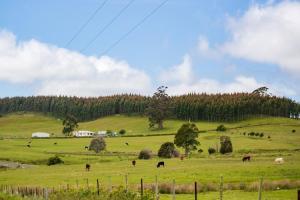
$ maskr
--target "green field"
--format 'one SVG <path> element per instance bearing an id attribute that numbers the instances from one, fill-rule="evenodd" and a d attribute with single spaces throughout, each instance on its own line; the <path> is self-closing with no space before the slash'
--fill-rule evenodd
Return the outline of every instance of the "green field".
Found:
<path id="1" fill-rule="evenodd" d="M 142 117 L 112 116 L 89 122 L 80 123 L 79 130 L 115 130 L 126 129 L 128 135 L 146 135 L 135 137 L 124 137 L 106 138 L 107 148 L 105 152 L 98 154 L 86 151 L 84 146 L 89 145 L 91 138 L 66 138 L 32 139 L 31 148 L 26 146 L 30 139 L 23 138 L 30 136 L 32 132 L 41 131 L 53 133 L 60 137 L 61 121 L 41 115 L 29 113 L 30 114 L 14 114 L 6 116 L 0 118 L 0 136 L 4 137 L 0 142 L 0 160 L 19 161 L 17 162 L 32 164 L 30 168 L 18 169 L 0 170 L 0 184 L 47 186 L 55 187 L 68 185 L 75 185 L 77 180 L 84 187 L 87 177 L 91 185 L 95 185 L 96 179 L 100 179 L 102 184 L 107 186 L 111 181 L 113 185 L 124 185 L 125 179 L 125 174 L 128 174 L 129 186 L 134 188 L 142 177 L 147 185 L 153 183 L 157 175 L 160 183 L 171 183 L 174 178 L 177 184 L 192 184 L 195 180 L 202 184 L 212 184 L 217 185 L 222 174 L 225 183 L 239 184 L 244 183 L 250 185 L 258 181 L 261 176 L 266 182 L 279 181 L 294 182 L 300 180 L 300 121 L 282 118 L 266 118 L 252 119 L 235 123 L 223 123 L 230 129 L 223 133 L 212 131 L 221 123 L 196 122 L 199 129 L 206 132 L 200 133 L 199 139 L 203 153 L 193 152 L 189 158 L 182 161 L 178 158 L 164 159 L 167 167 L 157 169 L 156 164 L 160 159 L 155 156 L 150 160 L 137 160 L 137 167 L 131 167 L 131 160 L 136 159 L 140 150 L 146 148 L 156 154 L 161 144 L 165 142 L 174 140 L 174 135 L 163 135 L 166 134 L 175 133 L 183 122 L 179 120 L 167 120 L 165 129 L 161 131 L 149 130 L 147 126 L 147 119 Z M 230 136 L 233 144 L 234 152 L 229 155 L 208 155 L 207 151 L 208 147 L 215 147 L 219 142 L 219 137 L 224 134 Z M 268 191 L 269 199 L 293 199 L 295 190 L 280 190 L 275 192 Z M 255 199 L 257 195 L 255 192 L 227 191 L 228 199 Z M 57 153 L 64 161 L 64 165 L 46 166 L 47 159 Z M 264 138 L 246 136 L 242 133 L 251 131 L 264 132 Z M 251 153 L 252 161 L 248 163 L 243 163 L 240 158 L 246 153 Z M 215 199 L 215 192 L 202 194 L 204 199 Z M 279 165 L 274 163 L 275 157 L 283 157 L 286 163 Z M 87 162 L 92 164 L 91 172 L 86 172 L 84 168 Z M 177 199 L 190 199 L 192 195 L 179 195 Z M 163 134 L 158 136 L 146 136 L 154 134 Z M 162 199 L 169 198 L 164 194 Z M 23 137 L 17 139 L 13 137 Z M 126 141 L 129 145 L 125 145 Z"/>
<path id="2" fill-rule="evenodd" d="M 163 130 L 150 130 L 148 127 L 148 122 L 147 117 L 115 115 L 113 116 L 105 117 L 92 121 L 79 123 L 79 130 L 88 130 L 92 131 L 107 130 L 119 131 L 120 129 L 124 129 L 127 131 L 126 135 L 140 135 L 163 134 L 175 134 L 184 121 L 180 120 L 167 120 L 165 121 Z M 18 113 L 16 114 L 12 114 L 0 117 L 0 137 L 31 137 L 32 132 L 43 132 L 54 133 L 55 136 L 62 136 L 61 132 L 62 130 L 62 123 L 61 119 L 56 119 L 52 117 L 34 113 Z M 253 125 L 258 130 L 264 130 L 274 132 L 291 131 L 291 129 L 299 129 L 300 125 L 300 120 L 294 120 L 286 118 L 278 118 L 256 118 L 233 123 L 202 122 L 195 122 L 201 131 L 215 130 L 218 125 L 223 124 L 228 128 L 233 128 L 233 131 L 240 127 L 245 127 L 249 126 L 249 130 L 252 130 Z"/>

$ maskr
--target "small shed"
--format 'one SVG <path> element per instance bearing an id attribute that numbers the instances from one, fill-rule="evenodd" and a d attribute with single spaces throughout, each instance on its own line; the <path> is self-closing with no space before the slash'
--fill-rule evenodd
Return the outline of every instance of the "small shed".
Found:
<path id="1" fill-rule="evenodd" d="M 34 132 L 36 133 L 32 133 L 32 138 L 49 138 L 50 136 L 50 134 L 49 133 L 41 132 Z"/>
<path id="2" fill-rule="evenodd" d="M 91 137 L 95 135 L 95 133 L 91 131 L 81 130 L 79 131 L 75 131 L 73 132 L 73 136 L 78 137 Z"/>

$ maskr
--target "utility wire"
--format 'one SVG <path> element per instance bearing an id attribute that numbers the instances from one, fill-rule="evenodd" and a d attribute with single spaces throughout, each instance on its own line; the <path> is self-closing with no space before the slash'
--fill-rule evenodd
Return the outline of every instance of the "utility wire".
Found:
<path id="1" fill-rule="evenodd" d="M 109 0 L 104 0 L 99 6 L 92 14 L 88 19 L 77 31 L 70 40 L 66 43 L 65 47 L 68 47 L 73 41 L 83 30 L 90 22 L 96 15 L 104 6 Z"/>
<path id="2" fill-rule="evenodd" d="M 154 14 L 165 4 L 170 0 L 166 0 L 164 1 L 148 13 L 145 17 L 136 24 L 127 32 L 123 35 L 110 46 L 104 51 L 100 54 L 106 54 L 112 49 L 116 46 L 124 39 L 134 31 L 140 26 L 149 18 Z"/>
<path id="3" fill-rule="evenodd" d="M 80 51 L 82 52 L 86 50 L 100 35 L 102 35 L 103 32 L 112 24 L 123 14 L 121 13 L 124 13 L 127 8 L 128 10 L 128 7 L 136 0 L 132 0 L 130 1 L 118 12 L 116 16 L 109 21 L 93 38 L 88 42 L 86 46 L 83 47 Z"/>

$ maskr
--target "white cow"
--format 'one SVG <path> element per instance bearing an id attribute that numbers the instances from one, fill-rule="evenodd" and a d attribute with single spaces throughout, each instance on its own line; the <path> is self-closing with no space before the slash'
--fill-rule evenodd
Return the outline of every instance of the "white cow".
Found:
<path id="1" fill-rule="evenodd" d="M 284 159 L 280 157 L 281 158 L 277 158 L 274 160 L 276 164 L 283 164 L 284 163 Z"/>

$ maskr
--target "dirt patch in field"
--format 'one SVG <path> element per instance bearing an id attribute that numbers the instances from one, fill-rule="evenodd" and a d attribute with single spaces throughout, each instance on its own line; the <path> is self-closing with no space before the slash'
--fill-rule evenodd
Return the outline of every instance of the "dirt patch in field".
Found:
<path id="1" fill-rule="evenodd" d="M 0 161 L 0 170 L 11 169 L 17 169 L 22 168 L 20 169 L 32 167 L 34 165 L 23 164 L 18 162 L 4 161 Z"/>

